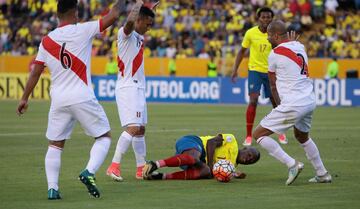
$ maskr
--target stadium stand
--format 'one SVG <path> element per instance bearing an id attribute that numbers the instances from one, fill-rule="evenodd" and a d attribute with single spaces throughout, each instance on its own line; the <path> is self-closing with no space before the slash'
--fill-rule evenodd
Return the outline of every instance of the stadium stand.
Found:
<path id="1" fill-rule="evenodd" d="M 277 19 L 282 19 L 288 23 L 288 27 L 301 33 L 301 40 L 305 43 L 310 57 L 317 57 L 360 58 L 360 4 L 358 0 L 247 0 L 161 0 L 154 27 L 146 37 L 145 57 L 171 57 L 175 54 L 177 58 L 194 57 L 207 58 L 211 55 L 218 57 L 233 59 L 241 43 L 244 33 L 256 23 L 255 17 L 256 11 L 259 7 L 268 6 L 274 10 Z M 57 25 L 56 12 L 56 0 L 0 0 L 0 55 L 34 55 L 43 35 L 54 29 Z M 79 0 L 79 17 L 81 21 L 97 19 L 108 12 L 112 1 L 106 0 Z M 117 25 L 108 30 L 94 41 L 92 55 L 106 55 L 110 53 L 116 53 L 116 32 L 125 20 L 123 15 Z M 124 12 L 128 12 L 133 2 L 129 1 L 127 8 Z M 145 0 L 145 4 L 152 4 L 150 0 Z"/>

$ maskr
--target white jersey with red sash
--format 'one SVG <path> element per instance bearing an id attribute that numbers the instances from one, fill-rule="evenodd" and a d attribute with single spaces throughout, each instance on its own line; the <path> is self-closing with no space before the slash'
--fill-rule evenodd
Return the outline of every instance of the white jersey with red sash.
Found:
<path id="1" fill-rule="evenodd" d="M 52 102 L 51 104 L 53 108 L 71 105 L 94 99 L 95 97 L 91 80 L 91 68 L 90 63 L 92 47 L 92 39 L 102 31 L 101 20 L 90 22 L 66 25 L 58 27 L 42 39 L 37 56 L 34 63 L 46 65 L 49 69 L 51 74 L 51 88 L 50 93 Z"/>
<path id="2" fill-rule="evenodd" d="M 141 89 L 145 89 L 145 84 L 144 61 L 143 55 L 144 47 L 144 37 L 135 31 L 133 31 L 127 35 L 124 33 L 124 29 L 125 28 L 121 27 L 118 32 L 118 63 L 119 71 L 117 85 L 117 89 L 128 87 L 136 87 Z"/>
<path id="3" fill-rule="evenodd" d="M 271 52 L 268 59 L 269 67 L 269 73 L 276 73 L 276 84 L 279 95 L 281 101 L 281 105 L 286 106 L 303 106 L 313 104 L 315 103 L 315 97 L 313 89 L 313 81 L 309 79 L 308 64 L 308 58 L 304 46 L 300 42 L 294 41 L 290 41 L 281 44 L 274 48 Z"/>

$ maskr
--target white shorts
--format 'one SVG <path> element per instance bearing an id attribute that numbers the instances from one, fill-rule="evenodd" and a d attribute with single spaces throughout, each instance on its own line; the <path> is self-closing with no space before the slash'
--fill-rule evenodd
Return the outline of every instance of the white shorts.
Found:
<path id="1" fill-rule="evenodd" d="M 260 124 L 261 126 L 274 132 L 274 133 L 281 134 L 285 133 L 288 129 L 294 126 L 300 131 L 308 133 L 311 129 L 312 115 L 316 105 L 312 105 L 296 107 L 292 106 L 284 106 L 280 105 L 274 109 L 266 116 L 261 120 Z"/>
<path id="2" fill-rule="evenodd" d="M 95 100 L 91 100 L 77 104 L 56 108 L 50 108 L 48 119 L 48 126 L 46 136 L 49 140 L 58 141 L 70 138 L 74 126 L 76 121 L 78 121 L 87 135 L 94 137 L 98 137 L 110 131 L 110 127 L 108 119 L 104 110 L 97 100 L 93 99 Z"/>
<path id="3" fill-rule="evenodd" d="M 121 88 L 116 90 L 116 99 L 120 120 L 122 127 L 126 127 L 130 124 L 134 124 L 147 125 L 147 110 L 145 93 L 145 89 L 141 89 L 136 87 L 127 87 Z"/>

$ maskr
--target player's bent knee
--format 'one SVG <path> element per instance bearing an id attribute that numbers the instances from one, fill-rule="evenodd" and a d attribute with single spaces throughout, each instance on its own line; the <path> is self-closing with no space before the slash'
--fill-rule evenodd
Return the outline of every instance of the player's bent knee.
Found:
<path id="1" fill-rule="evenodd" d="M 255 93 L 250 93 L 249 96 L 250 97 L 249 100 L 249 105 L 253 106 L 257 106 L 259 94 Z"/>
<path id="2" fill-rule="evenodd" d="M 256 140 L 262 136 L 259 136 L 255 131 L 253 134 L 253 138 Z"/>
<path id="3" fill-rule="evenodd" d="M 306 142 L 306 140 L 307 142 L 309 138 L 309 134 L 305 132 L 303 132 L 299 130 L 295 127 L 294 128 L 294 135 L 297 140 L 302 144 Z"/>
<path id="4" fill-rule="evenodd" d="M 126 128 L 126 132 L 130 134 L 132 136 L 140 136 L 144 135 L 145 131 L 144 127 L 143 129 L 142 126 L 137 126 L 133 125 L 135 126 L 127 126 Z"/>
<path id="5" fill-rule="evenodd" d="M 256 100 L 250 100 L 248 105 L 251 106 L 257 107 L 257 105 L 258 101 Z"/>
<path id="6" fill-rule="evenodd" d="M 295 136 L 296 139 L 302 144 L 308 141 L 309 137 L 307 136 L 301 135 L 299 136 Z"/>
<path id="7" fill-rule="evenodd" d="M 65 144 L 65 140 L 57 141 L 49 140 L 49 146 L 53 146 L 61 149 L 63 148 Z"/>
<path id="8" fill-rule="evenodd" d="M 257 140 L 262 137 L 261 133 L 258 132 L 260 131 L 256 131 L 259 129 L 255 129 L 255 131 L 253 133 L 253 137 L 256 141 Z"/>
<path id="9" fill-rule="evenodd" d="M 145 126 L 140 126 L 140 129 L 138 135 L 145 135 Z"/>

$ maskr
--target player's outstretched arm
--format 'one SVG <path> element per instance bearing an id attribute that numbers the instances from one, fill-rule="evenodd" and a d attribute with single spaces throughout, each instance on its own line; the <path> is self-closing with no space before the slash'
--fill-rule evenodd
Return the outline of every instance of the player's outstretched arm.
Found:
<path id="1" fill-rule="evenodd" d="M 106 29 L 110 26 L 115 23 L 115 21 L 119 19 L 121 12 L 125 10 L 126 4 L 126 0 L 120 0 L 116 1 L 112 8 L 107 15 L 105 15 L 102 19 L 102 27 L 101 29 L 102 31 Z"/>
<path id="2" fill-rule="evenodd" d="M 247 48 L 242 47 L 239 51 L 236 57 L 236 58 L 232 71 L 231 79 L 232 77 L 232 82 L 235 83 L 238 76 L 238 70 L 239 66 L 241 63 L 245 55 Z"/>
<path id="3" fill-rule="evenodd" d="M 139 13 L 140 10 L 142 5 L 144 4 L 142 0 L 137 0 L 131 11 L 128 16 L 127 20 L 124 27 L 124 32 L 127 36 L 128 35 L 134 30 L 135 26 L 135 21 L 137 20 Z"/>
<path id="4" fill-rule="evenodd" d="M 24 90 L 24 92 L 20 101 L 17 108 L 17 114 L 19 115 L 24 114 L 27 108 L 28 104 L 28 99 L 30 95 L 35 87 L 44 69 L 44 67 L 43 65 L 35 64 L 35 68 L 30 72 L 30 75 Z"/>

